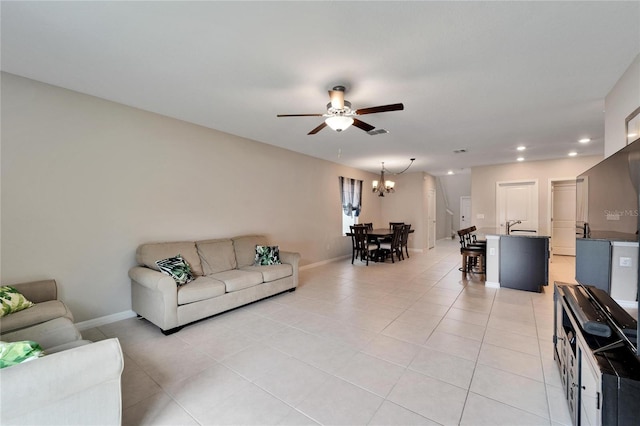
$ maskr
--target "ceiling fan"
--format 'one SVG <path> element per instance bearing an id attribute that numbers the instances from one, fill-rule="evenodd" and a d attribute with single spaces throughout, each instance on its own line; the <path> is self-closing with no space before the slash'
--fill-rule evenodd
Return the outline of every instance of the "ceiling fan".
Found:
<path id="1" fill-rule="evenodd" d="M 327 105 L 327 112 L 323 114 L 278 114 L 277 117 L 298 117 L 313 116 L 326 117 L 325 121 L 308 133 L 308 135 L 314 135 L 327 126 L 338 132 L 342 131 L 353 125 L 367 132 L 372 131 L 375 127 L 356 118 L 356 116 L 375 113 L 403 110 L 405 106 L 401 103 L 352 110 L 350 102 L 344 99 L 345 86 L 335 86 L 333 89 L 328 91 L 329 95 L 330 101 Z"/>

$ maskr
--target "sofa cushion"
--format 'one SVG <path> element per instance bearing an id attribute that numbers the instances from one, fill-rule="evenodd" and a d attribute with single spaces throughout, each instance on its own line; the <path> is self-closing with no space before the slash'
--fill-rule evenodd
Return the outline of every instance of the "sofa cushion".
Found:
<path id="1" fill-rule="evenodd" d="M 263 280 L 265 282 L 269 282 L 273 281 L 293 275 L 293 269 L 292 265 L 288 264 L 277 264 L 279 265 L 257 266 L 250 266 L 242 268 L 243 271 L 258 272 L 262 274 Z"/>
<path id="2" fill-rule="evenodd" d="M 203 271 L 203 275 L 208 275 L 237 268 L 236 259 L 233 245 L 233 241 L 230 239 L 215 239 L 215 240 L 196 241 L 197 250 L 200 257 Z"/>
<path id="3" fill-rule="evenodd" d="M 172 277 L 178 286 L 184 285 L 194 280 L 190 265 L 184 260 L 180 254 L 176 255 L 176 256 L 156 261 L 156 264 L 160 270 L 162 272 Z"/>
<path id="4" fill-rule="evenodd" d="M 194 242 L 167 242 L 163 243 L 153 243 L 140 245 L 136 252 L 136 261 L 140 264 L 157 271 L 160 270 L 155 262 L 164 259 L 180 254 L 187 263 L 189 264 L 194 275 L 199 276 L 203 275 L 200 259 Z"/>
<path id="5" fill-rule="evenodd" d="M 13 287 L 9 286 L 0 286 L 0 305 L 1 303 L 0 317 L 2 317 L 31 307 L 35 305 Z"/>
<path id="6" fill-rule="evenodd" d="M 267 245 L 266 237 L 259 235 L 252 235 L 248 236 L 245 236 L 233 238 L 234 247 L 237 265 L 238 268 L 241 268 L 254 265 L 255 259 L 255 250 L 257 245 Z"/>
<path id="7" fill-rule="evenodd" d="M 231 292 L 240 290 L 254 286 L 263 283 L 263 278 L 261 273 L 252 271 L 236 270 L 231 270 L 229 271 L 225 271 L 211 275 L 210 277 L 218 280 L 224 282 L 227 292 Z"/>
<path id="8" fill-rule="evenodd" d="M 0 333 L 6 333 L 41 323 L 58 318 L 67 318 L 73 322 L 73 316 L 64 303 L 58 300 L 51 300 L 44 302 L 38 303 L 26 310 L 20 311 L 2 318 L 0 322 Z"/>
<path id="9" fill-rule="evenodd" d="M 202 276 L 197 278 L 187 285 L 179 287 L 178 292 L 178 305 L 182 305 L 219 296 L 225 294 L 225 284 L 222 282 L 207 276 Z"/>
<path id="10" fill-rule="evenodd" d="M 44 355 L 43 351 L 38 343 L 31 341 L 20 341 L 16 342 L 0 342 L 0 369 L 38 358 Z"/>
<path id="11" fill-rule="evenodd" d="M 279 253 L 279 246 L 267 246 L 257 245 L 255 249 L 255 255 L 254 264 L 255 266 L 266 265 L 272 265 L 281 264 Z"/>

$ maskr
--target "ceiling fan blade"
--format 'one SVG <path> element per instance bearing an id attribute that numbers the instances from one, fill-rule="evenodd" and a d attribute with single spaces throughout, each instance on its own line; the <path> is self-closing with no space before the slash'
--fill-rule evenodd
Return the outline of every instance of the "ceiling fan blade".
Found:
<path id="1" fill-rule="evenodd" d="M 367 114 L 385 112 L 403 110 L 405 106 L 401 103 L 396 103 L 398 104 L 393 104 L 381 106 L 366 108 L 356 110 L 356 115 L 363 115 Z"/>
<path id="2" fill-rule="evenodd" d="M 354 119 L 353 126 L 355 126 L 367 132 L 368 132 L 374 129 L 375 127 L 369 124 L 355 118 Z"/>
<path id="3" fill-rule="evenodd" d="M 324 122 L 321 123 L 321 124 L 309 132 L 308 135 L 313 135 L 317 133 L 325 127 L 328 125 Z"/>
<path id="4" fill-rule="evenodd" d="M 277 117 L 297 117 L 314 116 L 322 116 L 325 114 L 278 114 Z"/>
<path id="5" fill-rule="evenodd" d="M 332 90 L 328 91 L 332 108 L 341 110 L 344 109 L 344 90 Z"/>

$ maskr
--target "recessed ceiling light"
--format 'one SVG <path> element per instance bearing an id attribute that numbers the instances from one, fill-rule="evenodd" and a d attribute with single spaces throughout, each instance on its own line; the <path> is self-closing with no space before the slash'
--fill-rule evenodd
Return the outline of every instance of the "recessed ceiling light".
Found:
<path id="1" fill-rule="evenodd" d="M 522 162 L 520 161 L 524 161 L 524 157 L 519 157 L 518 156 L 517 161 Z"/>
<path id="2" fill-rule="evenodd" d="M 577 156 L 577 152 L 573 151 L 571 152 L 569 152 L 568 155 L 572 157 L 575 156 Z"/>
<path id="3" fill-rule="evenodd" d="M 455 173 L 451 170 L 450 170 L 446 173 L 449 175 L 453 175 Z"/>
<path id="4" fill-rule="evenodd" d="M 522 151 L 526 150 L 526 146 L 518 146 L 517 149 L 518 151 Z"/>
<path id="5" fill-rule="evenodd" d="M 589 138 L 583 138 L 578 141 L 580 143 L 588 143 L 592 140 Z"/>

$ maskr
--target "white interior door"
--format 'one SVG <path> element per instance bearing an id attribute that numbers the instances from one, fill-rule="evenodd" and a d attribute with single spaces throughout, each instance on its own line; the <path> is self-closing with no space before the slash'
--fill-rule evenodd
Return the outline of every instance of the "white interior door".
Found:
<path id="1" fill-rule="evenodd" d="M 551 183 L 551 249 L 553 254 L 575 256 L 576 238 L 576 180 L 569 180 L 567 181 L 555 181 Z"/>
<path id="2" fill-rule="evenodd" d="M 435 189 L 430 189 L 428 192 L 428 219 L 428 249 L 432 249 L 435 245 L 436 235 L 436 193 Z"/>
<path id="3" fill-rule="evenodd" d="M 460 196 L 460 216 L 459 229 L 463 229 L 467 228 L 471 226 L 471 196 Z"/>
<path id="4" fill-rule="evenodd" d="M 496 182 L 496 227 L 506 233 L 505 225 L 507 221 L 521 221 L 521 223 L 513 226 L 511 230 L 525 230 L 531 232 L 519 232 L 518 235 L 537 234 L 539 229 L 538 216 L 538 184 L 537 180 L 524 181 Z"/>

